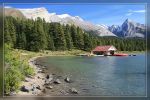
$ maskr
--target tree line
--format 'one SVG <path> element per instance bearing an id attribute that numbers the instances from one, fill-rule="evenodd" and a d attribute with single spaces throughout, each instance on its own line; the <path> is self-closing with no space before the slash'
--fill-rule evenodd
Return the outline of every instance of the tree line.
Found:
<path id="1" fill-rule="evenodd" d="M 118 50 L 123 51 L 141 51 L 145 50 L 145 39 L 139 38 L 128 38 L 108 37 L 100 37 L 96 35 L 95 35 L 91 32 L 86 32 L 80 28 L 74 25 L 63 25 L 59 23 L 47 23 L 44 19 L 38 18 L 36 20 L 28 19 L 22 19 L 10 17 L 5 17 L 4 24 L 4 39 L 5 43 L 9 44 L 14 48 L 18 49 L 22 49 L 32 51 L 50 50 L 53 51 L 62 51 L 67 50 L 78 49 L 86 51 L 89 51 L 100 45 L 114 45 Z"/>

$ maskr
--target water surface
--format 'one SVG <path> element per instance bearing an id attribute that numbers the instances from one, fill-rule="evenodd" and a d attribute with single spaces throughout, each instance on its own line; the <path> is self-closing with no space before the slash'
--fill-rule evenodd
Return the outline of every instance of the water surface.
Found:
<path id="1" fill-rule="evenodd" d="M 46 57 L 38 59 L 38 62 L 48 67 L 48 72 L 59 76 L 63 76 L 61 77 L 64 78 L 67 76 L 71 77 L 73 81 L 73 83 L 67 84 L 67 87 L 74 87 L 80 91 L 79 95 L 90 96 L 141 96 L 145 96 L 146 92 L 146 85 L 145 87 L 146 81 L 146 71 L 145 56 L 144 54 L 140 54 L 136 56 L 120 57 L 109 56 L 107 57 L 88 57 L 68 56 L 54 56 Z"/>

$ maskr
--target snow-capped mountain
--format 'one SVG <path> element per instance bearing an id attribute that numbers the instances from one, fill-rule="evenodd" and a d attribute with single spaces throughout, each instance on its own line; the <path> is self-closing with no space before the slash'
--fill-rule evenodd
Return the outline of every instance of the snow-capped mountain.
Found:
<path id="1" fill-rule="evenodd" d="M 144 25 L 142 24 L 140 24 L 128 19 L 120 26 L 116 25 L 113 25 L 109 27 L 103 24 L 94 24 L 85 20 L 78 16 L 72 16 L 68 14 L 63 14 L 59 15 L 55 13 L 49 13 L 47 9 L 43 7 L 39 8 L 35 8 L 25 9 L 5 8 L 5 15 L 10 16 L 8 15 L 15 17 L 19 17 L 31 19 L 37 19 L 38 17 L 43 18 L 44 18 L 46 22 L 57 22 L 65 25 L 68 24 L 72 25 L 73 23 L 76 27 L 77 26 L 88 32 L 91 32 L 99 36 L 106 36 L 129 37 L 145 37 L 146 30 Z"/>
<path id="2" fill-rule="evenodd" d="M 120 26 L 116 25 L 111 25 L 113 26 L 109 27 L 109 30 L 115 34 L 120 37 L 143 37 L 141 38 L 145 37 L 146 29 L 146 28 L 143 24 L 137 23 L 129 19 L 126 19 L 124 23 Z"/>
<path id="3" fill-rule="evenodd" d="M 46 20 L 44 21 L 51 22 L 58 22 L 62 24 L 70 24 L 70 25 L 74 24 L 75 26 L 79 26 L 81 28 L 86 31 L 92 31 L 99 36 L 117 36 L 111 32 L 105 27 L 103 26 L 105 25 L 96 25 L 90 22 L 83 20 L 81 17 L 77 16 L 72 16 L 68 14 L 64 14 L 58 15 L 55 13 L 49 13 L 46 8 L 42 7 L 43 8 L 39 8 L 25 9 L 19 9 L 23 14 L 26 18 L 33 19 L 39 18 L 37 17 L 43 18 Z"/>

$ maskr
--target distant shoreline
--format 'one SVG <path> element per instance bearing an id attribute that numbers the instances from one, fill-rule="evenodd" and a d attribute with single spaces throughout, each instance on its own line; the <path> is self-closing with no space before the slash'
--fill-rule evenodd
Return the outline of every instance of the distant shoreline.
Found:
<path id="1" fill-rule="evenodd" d="M 134 54 L 142 54 L 147 52 L 145 51 L 118 51 L 115 53 L 121 53 Z"/>

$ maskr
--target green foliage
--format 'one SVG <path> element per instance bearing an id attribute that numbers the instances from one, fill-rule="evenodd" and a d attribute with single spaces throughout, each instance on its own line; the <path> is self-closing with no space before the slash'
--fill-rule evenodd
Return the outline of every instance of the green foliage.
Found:
<path id="1" fill-rule="evenodd" d="M 28 64 L 24 63 L 23 66 L 24 64 L 23 69 L 23 73 L 25 76 L 29 76 L 34 75 L 34 69 L 29 66 Z"/>
<path id="2" fill-rule="evenodd" d="M 71 26 L 68 25 L 64 26 L 64 28 L 65 32 L 64 32 L 66 40 L 66 45 L 68 49 L 69 50 L 73 49 L 73 45 L 72 38 L 70 33 L 71 29 L 70 31 L 70 27 Z"/>
<path id="3" fill-rule="evenodd" d="M 21 20 L 23 19 L 17 19 L 10 17 L 6 17 L 5 20 L 5 41 L 6 43 L 11 45 L 15 48 L 23 49 L 33 51 L 49 50 L 54 51 L 63 51 L 67 50 L 76 49 L 87 51 L 89 51 L 93 49 L 97 46 L 102 45 L 113 45 L 120 51 L 141 51 L 145 50 L 145 39 L 139 38 L 127 38 L 107 37 L 100 37 L 94 34 L 95 32 L 92 31 L 86 32 L 80 28 L 75 26 L 76 25 L 62 25 L 59 23 L 46 23 L 44 19 L 37 18 L 37 20 L 31 20 L 27 19 Z M 15 38 L 16 40 L 18 42 L 15 42 Z"/>
<path id="4" fill-rule="evenodd" d="M 5 95 L 6 94 L 10 94 L 10 92 L 15 91 L 17 91 L 19 88 L 19 86 L 22 80 L 24 80 L 25 76 L 33 75 L 34 73 L 34 72 L 33 68 L 29 67 L 30 66 L 26 63 L 23 63 L 25 62 L 19 60 L 20 58 L 20 53 L 16 52 L 14 52 L 14 51 L 10 46 L 10 45 L 5 44 L 5 70 L 4 83 L 5 81 L 4 86 Z"/>
<path id="5" fill-rule="evenodd" d="M 4 80 L 5 78 L 4 82 L 5 80 L 4 86 L 6 95 L 7 94 L 8 94 L 12 91 L 16 91 L 19 87 L 21 80 L 23 80 L 24 77 L 23 76 L 21 72 L 19 71 L 17 71 L 19 70 L 14 67 L 16 66 L 9 66 L 11 67 L 7 69 L 5 73 L 6 73 L 5 76 Z"/>

